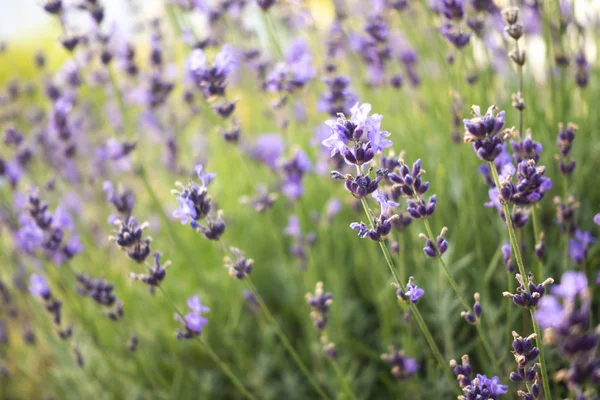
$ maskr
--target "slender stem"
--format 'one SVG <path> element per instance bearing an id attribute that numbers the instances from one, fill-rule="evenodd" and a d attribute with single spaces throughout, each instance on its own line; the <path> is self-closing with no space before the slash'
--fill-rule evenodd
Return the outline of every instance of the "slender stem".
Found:
<path id="1" fill-rule="evenodd" d="M 445 263 L 442 258 L 438 253 L 437 259 L 438 259 L 447 278 L 449 282 L 459 299 L 465 309 L 469 310 L 471 307 L 462 294 L 456 282 L 450 273 Z M 433 233 L 429 223 L 427 219 L 423 220 L 429 239 L 435 244 L 435 237 Z"/>
<path id="2" fill-rule="evenodd" d="M 209 355 L 213 360 L 230 379 L 233 383 L 247 399 L 252 400 L 257 400 L 245 387 L 240 380 L 224 361 L 215 353 L 210 346 L 201 336 L 196 336 L 200 342 L 204 347 Z M 184 314 L 180 311 L 171 298 L 162 287 L 163 286 L 158 285 L 158 287 L 172 307 L 182 320 L 184 320 Z"/>
<path id="3" fill-rule="evenodd" d="M 540 238 L 540 230 L 539 223 L 536 212 L 535 205 L 531 207 L 532 213 L 533 226 L 534 236 L 534 243 L 538 244 L 537 243 L 537 239 L 538 241 Z M 543 263 L 541 259 L 537 258 L 537 255 L 536 258 L 538 261 L 537 265 L 538 267 L 536 273 L 538 279 L 543 280 L 544 278 L 543 267 Z"/>
<path id="4" fill-rule="evenodd" d="M 338 377 L 338 379 L 342 382 L 342 386 L 344 391 L 349 398 L 353 400 L 358 400 L 356 396 L 353 392 L 349 385 L 345 375 L 342 372 L 339 367 L 336 360 L 331 360 L 332 365 L 335 372 Z"/>
<path id="5" fill-rule="evenodd" d="M 543 346 L 541 342 L 542 338 L 541 333 L 539 326 L 534 319 L 534 310 L 530 308 L 530 315 L 533 323 L 534 331 L 536 335 L 536 342 L 538 349 L 539 347 L 540 355 L 539 353 L 541 367 L 542 377 L 542 381 L 544 393 L 546 399 L 551 399 L 551 395 L 548 378 L 547 368 L 545 360 L 545 354 Z"/>
<path id="6" fill-rule="evenodd" d="M 409 307 L 419 326 L 432 352 L 437 360 L 440 367 L 443 371 L 450 385 L 453 386 L 455 382 L 446 363 L 425 322 L 419 310 L 413 302 L 409 302 Z M 396 282 L 401 289 L 405 291 L 404 287 L 395 274 L 394 263 L 387 247 L 383 241 L 379 241 L 380 248 L 381 248 L 389 268 L 395 278 Z"/>
<path id="7" fill-rule="evenodd" d="M 409 307 L 419 326 L 434 356 L 437 360 L 439 365 L 446 377 L 450 386 L 454 386 L 455 382 L 439 349 L 418 309 L 414 303 L 409 302 Z M 405 291 L 405 287 L 400 280 L 395 270 L 393 259 L 386 245 L 383 241 L 378 241 L 379 244 L 389 269 L 393 276 L 396 284 L 399 286 L 401 290 Z M 366 200 L 364 197 L 360 199 L 371 228 L 374 228 L 374 220 Z M 357 173 L 361 174 L 360 166 L 356 166 Z"/>
<path id="8" fill-rule="evenodd" d="M 518 68 L 519 72 L 519 90 L 518 94 L 519 96 L 523 96 L 523 66 L 519 64 Z M 523 109 L 519 109 L 519 134 L 522 138 L 523 132 L 524 118 L 523 113 Z M 517 53 L 519 53 L 519 41 L 515 39 L 516 49 Z"/>
<path id="9" fill-rule="evenodd" d="M 286 336 L 282 331 L 279 325 L 267 307 L 251 279 L 250 276 L 246 275 L 244 280 L 245 280 L 249 288 L 252 292 L 265 316 L 274 329 L 282 343 L 297 365 L 306 377 L 311 385 L 322 399 L 329 399 L 329 397 L 318 384 L 300 357 L 291 344 Z"/>
<path id="10" fill-rule="evenodd" d="M 445 262 L 439 253 L 437 257 L 447 278 L 455 293 L 458 297 L 465 309 L 469 310 L 471 307 L 462 294 L 456 282 L 452 276 Z M 495 367 L 499 369 L 497 362 L 498 359 L 495 356 L 492 348 L 478 321 L 475 324 L 481 343 L 485 350 L 490 360 Z M 435 244 L 435 238 L 428 220 L 424 219 L 423 221 L 429 238 Z"/>
<path id="11" fill-rule="evenodd" d="M 534 318 L 534 311 L 530 309 L 531 320 L 536 334 L 536 344 L 540 351 L 540 360 L 544 393 L 546 399 L 551 399 L 549 384 L 546 365 L 540 328 Z M 512 249 L 521 275 L 523 279 L 527 279 L 519 247 L 517 241 L 512 222 L 510 211 L 507 204 L 502 204 Z M 500 186 L 499 177 L 494 162 L 490 160 L 489 164 L 496 186 L 499 190 Z"/>
<path id="12" fill-rule="evenodd" d="M 198 336 L 199 340 L 203 345 L 209 355 L 213 360 L 230 379 L 240 391 L 246 398 L 252 400 L 257 400 L 244 386 L 237 377 L 231 370 L 227 364 L 215 353 L 207 342 L 200 336 Z"/>

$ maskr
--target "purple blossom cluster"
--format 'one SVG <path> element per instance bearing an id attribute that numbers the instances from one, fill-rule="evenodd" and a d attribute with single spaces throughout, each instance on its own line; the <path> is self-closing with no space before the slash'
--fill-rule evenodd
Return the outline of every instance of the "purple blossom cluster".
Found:
<path id="1" fill-rule="evenodd" d="M 29 287 L 29 293 L 33 296 L 41 299 L 44 303 L 46 311 L 52 316 L 53 323 L 58 330 L 58 334 L 61 339 L 66 340 L 70 339 L 72 335 L 72 326 L 64 326 L 62 314 L 63 303 L 54 296 L 44 276 L 40 274 L 33 274 L 30 276 Z"/>
<path id="2" fill-rule="evenodd" d="M 536 320 L 545 331 L 545 338 L 552 345 L 557 347 L 560 354 L 568 364 L 567 368 L 559 371 L 556 375 L 558 379 L 566 384 L 570 391 L 578 398 L 591 398 L 593 391 L 586 394 L 586 388 L 597 388 L 600 383 L 600 360 L 598 356 L 598 347 L 600 340 L 597 327 L 591 326 L 591 307 L 592 295 L 585 273 L 577 271 L 567 271 L 562 276 L 559 284 L 553 287 L 551 293 L 540 300 L 535 316 Z"/>
<path id="3" fill-rule="evenodd" d="M 394 346 L 389 346 L 389 352 L 381 355 L 381 359 L 385 361 L 388 365 L 392 367 L 391 372 L 394 377 L 401 380 L 410 378 L 418 371 L 419 365 L 414 358 L 406 356 L 403 351 L 399 350 Z"/>
<path id="4" fill-rule="evenodd" d="M 489 378 L 485 375 L 477 374 L 475 377 L 468 355 L 463 355 L 461 364 L 458 364 L 455 360 L 451 360 L 450 365 L 458 381 L 463 394 L 458 398 L 462 400 L 497 400 L 499 396 L 508 392 L 508 386 L 501 384 L 498 377 Z"/>
<path id="5" fill-rule="evenodd" d="M 117 321 L 123 317 L 123 306 L 114 292 L 114 286 L 113 284 L 102 279 L 94 279 L 85 274 L 79 274 L 75 277 L 79 285 L 76 290 L 82 297 L 89 297 L 95 301 L 99 305 L 108 309 L 107 316 L 113 321 Z"/>
<path id="6" fill-rule="evenodd" d="M 183 325 L 184 331 L 178 331 L 176 335 L 177 339 L 190 339 L 199 336 L 202 332 L 205 325 L 209 322 L 202 314 L 210 311 L 210 308 L 204 305 L 198 296 L 194 296 L 187 299 L 187 305 L 190 311 L 186 313 L 183 319 L 178 313 L 174 317 Z"/>
<path id="7" fill-rule="evenodd" d="M 333 294 L 329 292 L 325 293 L 323 289 L 323 282 L 317 282 L 314 293 L 306 293 L 306 301 L 312 310 L 310 316 L 314 326 L 319 331 L 323 331 L 327 325 L 329 308 L 333 302 Z"/>
<path id="8" fill-rule="evenodd" d="M 18 198 L 17 208 L 21 210 L 18 220 L 19 227 L 15 234 L 16 247 L 21 251 L 30 254 L 34 254 L 39 251 L 47 258 L 59 265 L 65 263 L 84 250 L 78 236 L 74 233 L 75 225 L 72 217 L 65 207 L 59 206 L 51 213 L 48 205 L 40 198 L 37 190 L 32 190 L 26 198 Z"/>
<path id="9" fill-rule="evenodd" d="M 568 391 L 575 400 L 595 400 L 600 383 L 599 328 L 594 326 L 593 288 L 587 284 L 597 270 L 596 234 L 587 227 L 594 204 L 570 194 L 593 189 L 593 183 L 577 188 L 585 176 L 574 178 L 576 167 L 589 174 L 595 164 L 574 150 L 576 135 L 585 143 L 591 132 L 578 132 L 577 124 L 558 125 L 556 168 L 547 168 L 545 127 L 556 120 L 593 123 L 592 95 L 597 64 L 592 57 L 596 26 L 580 19 L 572 0 L 559 2 L 557 15 L 549 17 L 540 1 L 523 1 L 500 12 L 497 0 L 434 0 L 418 5 L 405 0 L 333 1 L 333 20 L 323 31 L 322 5 L 270 0 L 170 0 L 165 6 L 172 32 L 166 32 L 161 18 L 149 19 L 137 33 L 110 21 L 101 0 L 45 0 L 39 5 L 60 26 L 63 57 L 39 50 L 32 60 L 37 73 L 32 82 L 14 79 L 0 89 L 0 231 L 7 268 L 0 274 L 13 276 L 14 294 L 27 291 L 44 305 L 61 339 L 71 339 L 74 367 L 93 372 L 113 355 L 97 349 L 97 328 L 74 333 L 63 317 L 92 321 L 69 305 L 89 297 L 118 328 L 126 317 L 121 299 L 134 299 L 136 289 L 126 290 L 110 273 L 113 252 L 103 246 L 105 211 L 114 230 L 109 238 L 139 268 L 128 276 L 166 299 L 175 311 L 176 339 L 196 339 L 233 385 L 202 386 L 202 396 L 255 399 L 253 393 L 285 397 L 290 389 L 283 384 L 261 390 L 278 358 L 252 377 L 250 391 L 245 388 L 246 362 L 230 368 L 210 346 L 229 343 L 216 335 L 204 335 L 210 309 L 196 296 L 187 298 L 187 312 L 181 313 L 168 293 L 178 276 L 165 256 L 211 263 L 207 251 L 220 251 L 227 273 L 249 289 L 222 304 L 245 301 L 249 314 L 232 314 L 235 327 L 247 330 L 247 319 L 264 319 L 304 376 L 294 395 L 309 398 L 356 397 L 351 391 L 361 380 L 348 381 L 340 369 L 353 363 L 349 346 L 369 329 L 389 335 L 403 322 L 405 352 L 392 345 L 381 357 L 398 380 L 434 375 L 431 360 L 439 363 L 450 386 L 426 388 L 424 396 L 445 396 L 457 387 L 437 345 L 452 330 L 434 331 L 440 318 L 432 318 L 432 294 L 445 294 L 419 270 L 412 220 L 420 220 L 428 235 L 420 233 L 423 254 L 438 261 L 462 306 L 461 318 L 474 325 L 458 332 L 448 349 L 471 347 L 466 329 L 476 330 L 483 352 L 477 364 L 496 374 L 504 369 L 496 352 L 509 343 L 509 338 L 488 341 L 486 327 L 512 323 L 512 309 L 481 325 L 482 298 L 492 298 L 500 271 L 493 268 L 500 259 L 519 286 L 502 294 L 530 315 L 535 333 L 524 337 L 513 331 L 511 387 L 500 382 L 501 377 L 475 374 L 467 356 L 451 363 L 463 400 L 495 400 L 506 394 L 529 400 L 562 396 Z M 269 298 L 253 284 L 255 260 L 225 241 L 227 235 L 260 240 L 269 227 L 289 248 L 289 254 L 275 254 L 277 242 L 256 256 L 262 266 L 278 265 L 289 286 L 320 274 L 330 282 L 336 271 L 320 268 L 329 260 L 318 251 L 325 249 L 336 263 L 352 269 L 335 289 L 347 308 L 333 319 L 333 296 L 320 281 L 305 299 L 324 354 L 340 379 L 330 381 L 324 366 L 299 351 L 315 347 L 288 324 L 295 314 L 281 309 L 282 298 Z M 460 142 L 459 127 L 483 164 L 479 169 L 488 187 L 489 207 L 496 208 L 508 231 L 489 247 L 487 231 L 474 241 L 472 254 L 460 254 L 460 245 L 449 251 L 448 229 L 430 229 L 436 209 L 461 215 L 461 222 L 472 222 L 479 214 L 469 208 L 472 198 L 467 172 L 448 169 L 446 142 L 427 143 L 433 136 L 415 136 L 427 123 L 413 124 L 419 116 L 437 120 Z M 10 367 L 23 365 L 6 358 L 5 347 L 14 343 L 12 325 L 18 325 L 25 345 L 36 345 L 33 317 L 0 279 L 0 385 L 3 389 Z M 346 253 L 349 246 L 334 231 L 343 203 L 315 180 L 329 170 L 352 196 L 342 215 L 354 213 L 349 228 L 383 252 L 377 258 Z M 511 101 L 519 117 L 519 129 L 505 127 L 506 113 L 493 105 L 484 113 L 474 105 L 472 118 L 462 119 L 467 97 L 486 97 L 501 77 L 506 89 L 519 86 Z M 408 165 L 391 147 L 428 147 L 441 163 L 436 173 L 451 171 L 450 189 L 432 194 L 420 158 Z M 362 281 L 368 268 L 387 264 L 396 296 L 372 303 L 361 297 L 371 290 Z M 475 264 L 496 248 L 497 258 L 475 283 L 474 303 L 465 300 L 453 276 L 478 278 Z M 257 213 L 224 214 L 213 195 L 227 187 L 243 191 L 240 201 Z M 537 61 L 525 70 L 524 34 L 530 47 L 542 40 L 554 60 L 545 60 L 546 76 L 536 74 Z M 150 224 L 136 221 L 139 205 L 153 209 L 165 232 L 152 223 L 152 235 L 170 240 L 163 257 L 148 234 Z M 166 213 L 156 184 L 189 176 L 188 183 L 175 183 L 176 209 Z M 351 320 L 358 312 L 378 315 L 393 302 L 404 315 L 404 321 Z M 445 101 L 440 84 L 465 72 L 469 85 L 482 84 L 482 93 L 455 85 Z M 120 350 L 137 351 L 140 339 L 131 331 L 106 333 L 123 339 Z M 544 199 L 562 189 L 562 197 L 555 197 L 556 225 L 552 228 Z M 205 163 L 229 173 L 228 179 L 211 186 L 217 174 L 205 172 Z M 434 44 L 440 32 L 453 49 L 445 57 Z M 52 357 L 51 370 L 69 376 L 61 357 Z M 383 116 L 371 109 L 385 110 L 397 139 L 382 128 Z M 575 266 L 582 271 L 566 271 L 558 285 L 547 275 Z M 534 99 L 531 90 L 547 91 L 557 99 Z M 510 91 L 499 91 L 494 98 L 503 104 L 510 103 Z M 439 106 L 451 108 L 451 122 L 438 117 Z M 469 246 L 468 230 L 457 232 L 463 250 Z M 511 59 L 519 74 L 518 83 L 508 78 Z M 203 235 L 176 232 L 178 222 Z M 239 362 L 246 353 L 229 351 L 228 360 Z M 327 337 L 334 332 L 342 336 L 340 349 Z M 287 267 L 296 261 L 301 266 L 289 280 Z M 178 285 L 175 299 L 182 302 L 186 285 Z M 315 114 L 332 118 L 315 128 Z M 522 128 L 525 114 L 537 136 Z M 257 283 L 277 282 L 266 271 Z M 478 234 L 486 228 L 479 220 L 470 230 Z M 141 44 L 136 33 L 148 34 L 149 41 Z M 0 42 L 0 57 L 12 56 Z M 378 389 L 359 396 L 387 395 Z M 298 293 L 288 286 L 285 301 Z M 557 348 L 545 358 L 545 344 Z M 557 168 L 563 181 L 549 176 Z M 320 151 L 305 147 L 309 139 Z M 215 132 L 227 143 L 212 140 Z M 244 347 L 258 344 L 250 338 Z M 592 221 L 600 226 L 600 213 Z M 104 269 L 91 271 L 100 262 Z"/>

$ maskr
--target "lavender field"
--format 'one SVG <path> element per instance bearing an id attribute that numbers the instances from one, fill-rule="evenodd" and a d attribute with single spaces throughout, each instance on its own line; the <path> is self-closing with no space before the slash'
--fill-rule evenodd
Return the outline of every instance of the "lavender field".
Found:
<path id="1" fill-rule="evenodd" d="M 600 400 L 600 117 L 600 5 L 594 0 L 162 0 L 153 1 L 29 0 L 0 30 L 0 95 L 0 399 L 329 399 Z"/>

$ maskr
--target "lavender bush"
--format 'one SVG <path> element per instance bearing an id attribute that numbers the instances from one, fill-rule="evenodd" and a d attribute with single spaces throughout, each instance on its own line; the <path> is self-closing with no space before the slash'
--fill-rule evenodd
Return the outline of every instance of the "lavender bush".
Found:
<path id="1" fill-rule="evenodd" d="M 160 398 L 253 399 L 547 399 L 596 400 L 600 398 L 600 245 L 600 192 L 596 173 L 600 168 L 600 94 L 598 61 L 600 8 L 582 0 L 540 1 L 435 0 L 424 2 L 393 0 L 313 2 L 157 0 L 151 16 L 139 0 L 128 0 L 128 23 L 118 23 L 119 8 L 101 0 L 44 0 L 30 7 L 49 23 L 33 42 L 22 34 L 0 39 L 0 250 L 0 399 Z"/>

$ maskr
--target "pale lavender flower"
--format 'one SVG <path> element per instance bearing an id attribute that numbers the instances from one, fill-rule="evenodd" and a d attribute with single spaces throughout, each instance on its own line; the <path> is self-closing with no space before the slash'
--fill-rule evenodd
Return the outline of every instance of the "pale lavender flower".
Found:
<path id="1" fill-rule="evenodd" d="M 587 289 L 588 283 L 585 273 L 576 271 L 566 271 L 562 276 L 560 284 L 552 287 L 552 294 L 559 296 L 567 300 L 573 300 L 577 296 Z"/>
<path id="2" fill-rule="evenodd" d="M 184 316 L 183 321 L 177 314 L 176 318 L 184 325 L 186 332 L 177 332 L 177 339 L 187 339 L 192 338 L 201 334 L 205 325 L 208 323 L 208 319 L 202 316 L 202 313 L 208 312 L 210 309 L 202 304 L 198 296 L 188 297 L 187 304 L 191 311 Z"/>
<path id="3" fill-rule="evenodd" d="M 588 255 L 588 251 L 589 245 L 596 241 L 589 232 L 583 232 L 578 229 L 575 233 L 574 237 L 569 240 L 568 251 L 569 249 L 569 255 L 572 261 L 578 264 L 582 263 L 587 259 Z"/>
<path id="4" fill-rule="evenodd" d="M 346 161 L 350 164 L 356 163 L 356 159 L 363 158 L 367 156 L 358 157 L 360 152 L 366 153 L 370 151 L 374 152 L 363 163 L 371 160 L 374 153 L 381 152 L 386 148 L 391 146 L 392 142 L 386 138 L 390 136 L 390 132 L 381 131 L 380 126 L 383 116 L 378 114 L 369 115 L 371 109 L 371 105 L 366 103 L 363 104 L 357 103 L 351 108 L 351 118 L 347 119 L 342 114 L 335 120 L 326 121 L 326 123 L 331 129 L 331 135 L 321 143 L 329 149 L 331 157 L 339 153 L 345 156 Z M 349 162 L 346 152 L 354 157 L 355 162 Z M 355 143 L 355 149 L 351 149 L 347 143 Z M 361 145 L 367 145 L 366 149 Z"/>
<path id="5" fill-rule="evenodd" d="M 564 311 L 562 306 L 557 297 L 553 296 L 544 296 L 539 302 L 535 314 L 535 319 L 543 329 L 554 327 L 554 328 L 559 327 L 563 323 L 564 317 Z"/>
<path id="6" fill-rule="evenodd" d="M 381 205 L 381 214 L 387 214 L 387 210 L 392 207 L 395 207 L 399 206 L 399 203 L 389 200 L 387 196 L 379 191 L 380 190 L 376 190 L 372 193 L 372 197 Z"/>
<path id="7" fill-rule="evenodd" d="M 216 176 L 216 173 L 205 173 L 204 171 L 204 167 L 201 163 L 195 167 L 195 171 L 198 177 L 204 186 L 207 187 L 212 181 Z"/>
<path id="8" fill-rule="evenodd" d="M 295 238 L 301 237 L 302 235 L 299 218 L 295 215 L 291 215 L 288 220 L 288 224 L 284 230 L 284 234 Z"/>
<path id="9" fill-rule="evenodd" d="M 596 225 L 600 225 L 600 213 L 599 213 L 594 216 L 593 221 Z"/>
<path id="10" fill-rule="evenodd" d="M 268 165 L 272 169 L 276 169 L 279 161 L 285 149 L 285 145 L 282 137 L 278 134 L 261 134 L 256 140 L 249 153 L 252 157 L 261 161 Z"/>
<path id="11" fill-rule="evenodd" d="M 38 298 L 47 299 L 51 296 L 51 292 L 49 288 L 45 278 L 41 275 L 37 274 L 32 274 L 30 277 L 29 293 Z"/>

